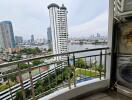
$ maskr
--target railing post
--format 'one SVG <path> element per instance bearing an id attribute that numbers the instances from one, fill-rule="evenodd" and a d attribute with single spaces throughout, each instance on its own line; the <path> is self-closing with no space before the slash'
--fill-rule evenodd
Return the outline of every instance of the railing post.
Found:
<path id="1" fill-rule="evenodd" d="M 33 100 L 36 100 L 35 95 L 33 82 L 31 71 L 32 71 L 31 68 L 30 64 L 29 63 L 28 61 L 28 67 L 30 80 L 31 88 Z"/>
<path id="2" fill-rule="evenodd" d="M 95 77 L 97 77 L 97 64 L 98 62 L 95 55 Z"/>
<path id="3" fill-rule="evenodd" d="M 69 89 L 71 89 L 71 83 L 70 76 L 71 72 L 70 68 L 69 55 L 67 56 L 68 68 L 68 72 L 69 70 L 68 77 L 68 81 Z"/>
<path id="4" fill-rule="evenodd" d="M 102 73 L 102 68 L 103 70 L 102 66 L 103 68 L 102 63 L 102 49 L 100 52 L 100 63 L 99 68 L 100 66 L 99 71 L 100 75 L 100 79 L 101 81 Z"/>
<path id="5" fill-rule="evenodd" d="M 26 98 L 24 88 L 23 79 L 22 79 L 20 67 L 19 62 L 18 65 L 18 69 L 19 75 L 20 83 L 22 94 L 24 100 L 26 100 Z"/>
<path id="6" fill-rule="evenodd" d="M 76 70 L 75 66 L 76 68 L 75 60 L 75 56 L 73 52 L 73 75 L 74 83 L 74 87 L 76 87 L 76 75 L 75 68 Z"/>
<path id="7" fill-rule="evenodd" d="M 107 50 L 105 50 L 105 54 L 104 61 L 104 78 L 106 78 L 106 66 L 107 54 Z"/>
<path id="8" fill-rule="evenodd" d="M 85 69 L 85 76 L 88 76 L 86 75 L 87 65 L 87 59 L 85 57 L 85 64 L 86 62 Z"/>
<path id="9" fill-rule="evenodd" d="M 9 89 L 11 97 L 12 100 L 14 100 L 12 95 L 11 86 L 9 80 L 9 75 L 8 77 L 7 80 L 8 78 Z"/>
<path id="10" fill-rule="evenodd" d="M 59 87 L 57 85 L 58 85 L 58 81 L 57 74 L 58 74 L 56 69 L 56 65 L 54 63 L 55 68 L 55 72 L 56 80 L 55 78 L 56 84 L 56 87 Z M 57 66 L 58 68 L 59 64 L 57 64 Z M 55 88 L 57 89 L 59 88 Z"/>
<path id="11" fill-rule="evenodd" d="M 48 79 L 49 87 L 51 90 L 51 84 L 49 71 L 48 72 L 48 77 L 47 75 Z"/>
<path id="12" fill-rule="evenodd" d="M 90 59 L 90 77 L 92 77 L 92 72 L 91 71 L 92 65 L 91 61 L 92 63 L 91 56 Z"/>
<path id="13" fill-rule="evenodd" d="M 41 80 L 42 78 L 41 71 L 40 67 L 42 66 L 38 66 L 39 68 L 39 72 L 40 76 L 39 74 Z"/>

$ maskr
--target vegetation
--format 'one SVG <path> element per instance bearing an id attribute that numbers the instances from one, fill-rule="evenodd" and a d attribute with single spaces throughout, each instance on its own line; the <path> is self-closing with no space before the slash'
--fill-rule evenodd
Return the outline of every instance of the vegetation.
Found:
<path id="1" fill-rule="evenodd" d="M 92 68 L 90 68 L 89 70 L 85 68 L 88 68 L 88 64 L 81 58 L 76 61 L 76 66 L 77 68 L 76 68 L 76 73 L 77 75 L 80 75 L 80 74 L 86 75 L 86 76 L 91 76 L 91 77 L 94 77 L 96 76 L 99 75 L 100 78 L 100 80 L 104 71 L 104 66 L 103 65 L 97 65 L 97 61 L 94 62 L 94 63 L 92 63 Z M 96 73 L 97 70 L 97 73 Z M 96 74 L 98 74 L 96 75 Z"/>
<path id="2" fill-rule="evenodd" d="M 87 63 L 81 58 L 77 59 L 77 60 L 75 64 L 76 67 L 79 68 L 86 68 L 87 67 Z"/>
<path id="3" fill-rule="evenodd" d="M 92 77 L 96 77 L 96 72 L 91 70 L 84 69 L 80 68 L 77 68 L 75 72 L 77 76 L 83 75 Z"/>
<path id="4" fill-rule="evenodd" d="M 29 65 L 25 63 L 22 63 L 19 65 L 20 69 L 24 69 L 28 68 Z"/>
<path id="5" fill-rule="evenodd" d="M 5 90 L 5 89 L 9 88 L 9 85 L 5 84 L 1 84 L 3 85 L 0 85 L 0 92 Z"/>
<path id="6" fill-rule="evenodd" d="M 36 66 L 44 62 L 40 60 L 33 60 L 32 62 L 33 66 Z"/>
<path id="7" fill-rule="evenodd" d="M 20 66 L 19 64 L 20 69 L 26 69 L 31 66 L 36 66 L 44 62 L 40 60 L 34 60 L 33 59 L 32 64 L 21 63 Z"/>
<path id="8" fill-rule="evenodd" d="M 103 71 L 104 73 L 104 69 L 103 65 L 97 65 L 96 67 L 96 71 L 100 72 L 99 73 L 100 79 L 101 81 L 102 73 Z"/>
<path id="9" fill-rule="evenodd" d="M 10 80 L 13 82 L 16 82 L 16 78 L 17 74 L 13 74 L 10 76 Z"/>
<path id="10" fill-rule="evenodd" d="M 3 82 L 5 83 L 0 84 L 0 92 L 6 90 L 4 89 L 8 89 L 10 87 L 8 86 L 13 86 L 15 83 L 10 81 L 9 79 L 10 84 L 11 85 L 9 85 L 9 83 L 7 82 Z"/>
<path id="11" fill-rule="evenodd" d="M 21 50 L 21 53 L 32 54 L 37 54 L 43 52 L 37 47 L 35 48 L 23 48 L 25 49 Z"/>
<path id="12" fill-rule="evenodd" d="M 66 81 L 68 78 L 69 73 L 67 68 L 63 68 L 65 69 L 58 69 L 57 68 L 56 73 L 50 74 L 42 79 L 43 80 L 38 80 L 35 85 L 34 90 L 35 88 L 35 95 L 38 95 L 44 92 L 56 87 L 56 86 L 60 84 L 64 81 Z M 16 96 L 15 100 L 22 100 L 24 99 L 19 99 L 17 98 L 22 98 L 21 90 L 20 92 L 19 90 L 16 94 Z M 30 98 L 31 94 L 30 89 L 24 91 L 28 94 L 30 95 L 26 96 L 26 98 Z M 71 72 L 70 75 L 71 78 L 73 76 Z"/>
<path id="13" fill-rule="evenodd" d="M 24 100 L 22 95 L 22 91 L 20 90 L 16 92 L 16 96 L 14 100 Z M 27 99 L 28 97 L 28 100 L 31 96 L 31 90 L 29 89 L 25 89 L 25 94 Z"/>

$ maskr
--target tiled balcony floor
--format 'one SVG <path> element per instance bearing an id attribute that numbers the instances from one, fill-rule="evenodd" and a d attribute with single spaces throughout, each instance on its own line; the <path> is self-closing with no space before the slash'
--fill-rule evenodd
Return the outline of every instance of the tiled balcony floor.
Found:
<path id="1" fill-rule="evenodd" d="M 132 100 L 132 98 L 127 97 L 116 92 L 110 91 L 104 91 L 106 92 L 102 92 L 96 93 L 92 95 L 85 97 L 81 99 L 77 99 L 80 100 Z"/>

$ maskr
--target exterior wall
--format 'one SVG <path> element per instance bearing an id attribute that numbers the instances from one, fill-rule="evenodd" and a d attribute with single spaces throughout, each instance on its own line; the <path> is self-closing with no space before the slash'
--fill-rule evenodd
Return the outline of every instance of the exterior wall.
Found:
<path id="1" fill-rule="evenodd" d="M 1 49 L 14 48 L 15 48 L 15 42 L 13 30 L 12 25 L 12 23 L 8 21 L 3 21 L 5 22 L 1 22 L 0 25 L 0 41 Z"/>
<path id="2" fill-rule="evenodd" d="M 16 44 L 22 43 L 23 42 L 23 38 L 20 36 L 15 36 L 15 40 Z"/>
<path id="3" fill-rule="evenodd" d="M 114 14 L 114 0 L 109 0 L 109 16 L 108 29 L 108 45 L 109 49 L 108 53 L 112 53 L 110 55 L 109 54 L 107 58 L 107 62 L 106 66 L 107 64 L 106 69 L 106 79 L 109 79 L 109 86 L 110 84 L 111 72 L 112 70 L 111 68 L 112 64 L 112 60 L 111 62 L 112 57 L 113 56 L 111 56 L 113 52 L 112 51 L 112 44 L 113 40 L 112 42 L 113 38 L 113 20 L 114 16 L 113 18 Z"/>
<path id="4" fill-rule="evenodd" d="M 51 27 L 48 27 L 47 29 L 47 33 L 48 43 L 49 50 L 50 48 L 52 52 L 53 51 L 52 46 L 52 38 Z"/>

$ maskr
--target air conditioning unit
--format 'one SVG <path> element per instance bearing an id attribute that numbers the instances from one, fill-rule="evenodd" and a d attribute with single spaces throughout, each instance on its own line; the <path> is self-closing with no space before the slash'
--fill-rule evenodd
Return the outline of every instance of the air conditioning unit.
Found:
<path id="1" fill-rule="evenodd" d="M 114 3 L 114 8 L 115 16 L 123 17 L 127 17 L 132 16 L 132 0 L 115 0 Z"/>

